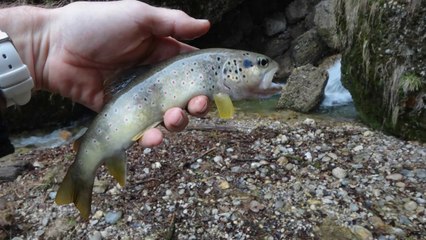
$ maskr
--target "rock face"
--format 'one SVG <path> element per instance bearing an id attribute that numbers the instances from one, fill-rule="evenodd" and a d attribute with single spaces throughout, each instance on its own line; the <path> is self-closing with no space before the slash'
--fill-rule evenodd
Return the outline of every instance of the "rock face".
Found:
<path id="1" fill-rule="evenodd" d="M 338 0 L 336 5 L 339 27 L 343 48 L 342 73 L 344 86 L 351 92 L 356 107 L 362 119 L 372 127 L 378 128 L 406 139 L 414 139 L 426 141 L 426 24 L 426 1 L 378 1 Z"/>
<path id="2" fill-rule="evenodd" d="M 295 69 L 292 73 L 282 91 L 281 96 L 278 103 L 278 108 L 283 108 L 290 109 L 301 112 L 308 112 L 315 108 L 319 104 L 322 99 L 324 94 L 324 90 L 328 79 L 328 75 L 326 71 L 320 68 L 315 67 L 311 65 L 306 65 Z"/>

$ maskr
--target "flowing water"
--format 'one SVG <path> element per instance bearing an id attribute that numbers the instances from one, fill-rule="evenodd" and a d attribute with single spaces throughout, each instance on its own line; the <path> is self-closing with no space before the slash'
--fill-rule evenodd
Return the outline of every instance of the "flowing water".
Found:
<path id="1" fill-rule="evenodd" d="M 339 59 L 328 69 L 329 79 L 325 89 L 325 97 L 317 111 L 309 115 L 324 117 L 328 117 L 340 119 L 351 120 L 355 119 L 357 115 L 352 102 L 352 98 L 350 94 L 342 85 L 340 79 L 341 75 L 340 66 L 341 68 L 340 59 Z M 86 128 L 82 127 L 84 124 L 80 122 L 64 128 L 58 129 L 48 132 L 44 131 L 34 132 L 16 135 L 11 137 L 12 142 L 16 148 L 28 147 L 35 148 L 39 148 L 54 147 L 74 141 Z M 282 115 L 284 120 L 284 117 L 289 115 L 288 111 L 277 110 L 275 107 L 279 99 L 278 95 L 271 98 L 263 100 L 257 100 L 237 102 L 235 104 L 236 108 L 241 112 L 259 113 L 261 115 L 266 115 L 273 114 L 278 117 Z"/>

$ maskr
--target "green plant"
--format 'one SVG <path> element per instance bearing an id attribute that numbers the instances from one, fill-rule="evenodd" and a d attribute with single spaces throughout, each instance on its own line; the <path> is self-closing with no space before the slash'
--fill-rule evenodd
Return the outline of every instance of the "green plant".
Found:
<path id="1" fill-rule="evenodd" d="M 416 92 L 416 91 L 420 90 L 420 89 L 422 85 L 422 81 L 420 77 L 413 73 L 405 73 L 401 78 L 399 85 L 399 89 L 405 94 L 412 92 Z"/>

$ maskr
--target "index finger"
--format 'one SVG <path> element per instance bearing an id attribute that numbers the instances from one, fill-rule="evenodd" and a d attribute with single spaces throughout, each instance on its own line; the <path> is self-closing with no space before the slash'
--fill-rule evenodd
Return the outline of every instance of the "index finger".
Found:
<path id="1" fill-rule="evenodd" d="M 210 26 L 210 21 L 203 19 L 196 19 L 191 17 L 181 10 L 169 9 L 159 7 L 155 7 L 145 4 L 141 3 L 140 7 L 143 7 L 144 9 L 137 19 L 139 25 L 144 29 L 151 29 L 152 34 L 159 37 L 166 37 L 170 36 L 177 39 L 188 40 L 196 38 L 204 34 L 209 30 Z"/>

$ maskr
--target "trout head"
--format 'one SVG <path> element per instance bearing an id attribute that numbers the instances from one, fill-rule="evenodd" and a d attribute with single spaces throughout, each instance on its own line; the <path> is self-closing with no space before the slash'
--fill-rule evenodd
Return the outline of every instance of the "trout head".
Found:
<path id="1" fill-rule="evenodd" d="M 279 67 L 278 63 L 264 55 L 256 53 L 244 51 L 237 51 L 227 56 L 222 67 L 221 76 L 218 81 L 219 92 L 227 94 L 234 100 L 246 99 L 265 98 L 269 97 L 280 92 L 281 88 L 281 85 L 272 82 L 275 74 L 278 71 Z"/>

